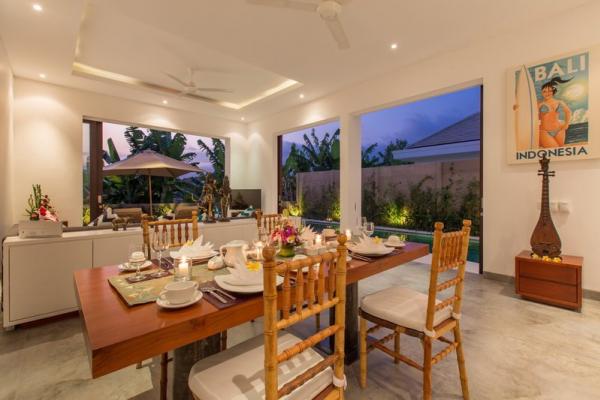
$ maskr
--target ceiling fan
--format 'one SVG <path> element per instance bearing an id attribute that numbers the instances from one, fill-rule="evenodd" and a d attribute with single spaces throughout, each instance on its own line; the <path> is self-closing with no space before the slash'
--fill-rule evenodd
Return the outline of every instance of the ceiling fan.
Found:
<path id="1" fill-rule="evenodd" d="M 247 0 L 248 3 L 256 5 L 291 9 L 310 12 L 316 12 L 325 23 L 337 43 L 339 49 L 348 49 L 350 44 L 339 18 L 342 10 L 342 6 L 351 0 L 322 0 L 318 3 L 310 3 L 297 0 Z"/>
<path id="2" fill-rule="evenodd" d="M 198 87 L 195 82 L 195 72 L 199 70 L 195 68 L 188 68 L 188 77 L 187 81 L 185 81 L 172 74 L 165 72 L 163 73 L 167 76 L 178 83 L 183 87 L 179 94 L 182 95 L 195 94 L 199 92 L 211 92 L 232 93 L 232 91 L 227 89 L 218 88 Z"/>

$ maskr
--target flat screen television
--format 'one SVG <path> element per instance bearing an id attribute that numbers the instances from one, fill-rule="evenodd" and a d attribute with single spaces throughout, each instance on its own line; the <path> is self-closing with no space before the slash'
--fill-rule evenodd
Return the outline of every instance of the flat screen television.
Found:
<path id="1" fill-rule="evenodd" d="M 261 198 L 261 194 L 262 194 L 260 189 L 232 189 L 232 202 L 231 209 L 238 210 L 247 209 L 250 205 L 255 209 L 262 209 Z"/>

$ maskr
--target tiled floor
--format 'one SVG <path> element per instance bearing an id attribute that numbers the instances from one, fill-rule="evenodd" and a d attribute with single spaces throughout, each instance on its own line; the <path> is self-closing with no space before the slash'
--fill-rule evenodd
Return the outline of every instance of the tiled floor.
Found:
<path id="1" fill-rule="evenodd" d="M 468 274 L 463 313 L 463 328 L 466 358 L 472 399 L 579 399 L 600 399 L 600 302 L 585 301 L 582 314 L 516 299 L 512 286 L 483 278 L 478 275 Z M 149 361 L 140 371 L 131 367 L 95 380 L 91 380 L 79 319 L 73 318 L 41 326 L 0 333 L 0 399 L 13 400 L 46 399 L 158 399 L 158 367 Z M 347 368 L 349 386 L 347 392 L 347 399 L 419 399 L 421 391 L 421 377 L 417 371 L 405 365 L 396 365 L 383 353 L 372 352 L 369 357 L 369 387 L 361 391 L 357 385 L 358 362 Z M 425 291 L 428 271 L 424 264 L 412 263 L 361 282 L 360 287 L 361 295 L 397 283 Z M 433 369 L 434 399 L 457 399 L 461 397 L 455 356 L 451 355 Z M 254 324 L 247 324 L 229 332 L 230 346 L 261 332 L 262 324 L 258 319 Z M 415 339 L 405 337 L 402 343 L 403 351 L 417 360 L 421 358 L 421 347 Z"/>

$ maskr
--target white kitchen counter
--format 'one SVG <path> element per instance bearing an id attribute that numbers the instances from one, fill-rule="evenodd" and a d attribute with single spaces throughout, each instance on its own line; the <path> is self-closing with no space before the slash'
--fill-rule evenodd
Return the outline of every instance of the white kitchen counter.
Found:
<path id="1" fill-rule="evenodd" d="M 132 227 L 124 231 L 115 231 L 108 229 L 85 230 L 76 232 L 65 232 L 62 237 L 21 239 L 17 236 L 7 237 L 3 243 L 3 326 L 9 327 L 22 323 L 78 310 L 73 283 L 73 271 L 84 268 L 91 268 L 122 263 L 127 260 L 130 244 L 143 244 L 141 227 Z M 204 241 L 210 241 L 217 247 L 235 239 L 241 239 L 250 242 L 258 237 L 256 219 L 233 219 L 229 222 L 219 222 L 211 224 L 199 223 L 199 234 L 204 236 Z"/>

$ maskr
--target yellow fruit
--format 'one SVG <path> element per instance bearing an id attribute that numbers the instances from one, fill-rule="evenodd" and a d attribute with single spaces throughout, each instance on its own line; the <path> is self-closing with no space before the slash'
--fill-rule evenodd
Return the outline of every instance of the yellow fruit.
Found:
<path id="1" fill-rule="evenodd" d="M 555 257 L 554 256 L 553 261 L 558 263 L 562 262 L 562 261 L 561 257 Z"/>

